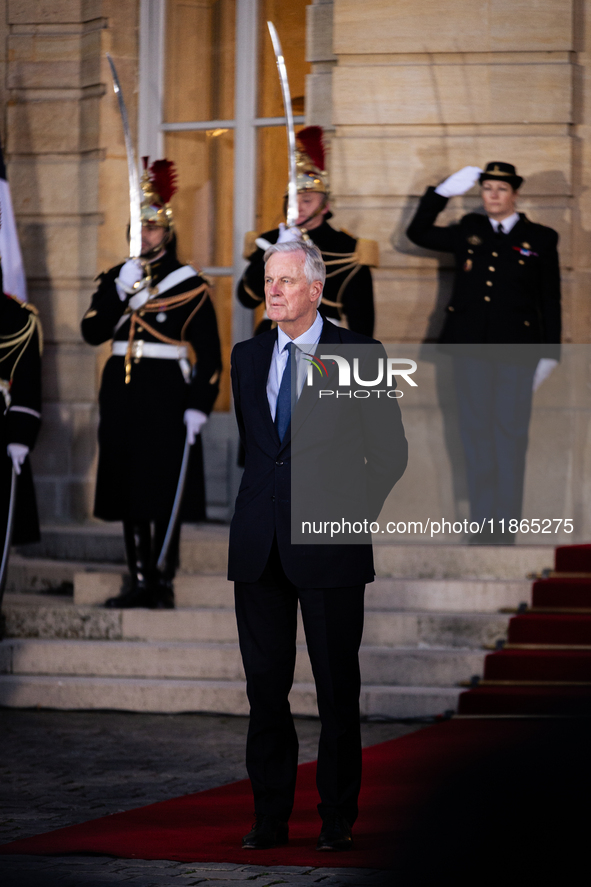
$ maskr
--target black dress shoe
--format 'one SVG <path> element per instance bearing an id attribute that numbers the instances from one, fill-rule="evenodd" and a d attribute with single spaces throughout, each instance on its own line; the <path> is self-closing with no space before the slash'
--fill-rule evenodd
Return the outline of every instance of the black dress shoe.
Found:
<path id="1" fill-rule="evenodd" d="M 286 844 L 288 841 L 288 823 L 280 820 L 276 817 L 268 815 L 258 815 L 252 829 L 248 834 L 243 837 L 242 849 L 264 849 Z"/>
<path id="2" fill-rule="evenodd" d="M 349 824 L 342 815 L 335 813 L 324 818 L 316 849 L 318 851 L 346 851 L 352 849 L 353 843 L 351 828 Z"/>
<path id="3" fill-rule="evenodd" d="M 175 605 L 173 584 L 171 580 L 159 579 L 155 588 L 153 598 L 153 607 L 156 609 L 174 609 Z"/>
<path id="4" fill-rule="evenodd" d="M 104 605 L 107 608 L 154 608 L 153 594 L 151 589 L 146 587 L 138 586 L 130 589 L 115 597 L 109 598 Z"/>

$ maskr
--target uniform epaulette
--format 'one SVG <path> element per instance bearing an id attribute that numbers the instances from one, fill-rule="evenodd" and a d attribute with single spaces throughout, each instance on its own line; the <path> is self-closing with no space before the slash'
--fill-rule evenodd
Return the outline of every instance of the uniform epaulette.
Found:
<path id="1" fill-rule="evenodd" d="M 15 295 L 8 293 L 3 293 L 6 297 L 11 299 L 17 303 L 20 307 L 29 307 L 28 303 L 23 300 L 22 300 Z"/>
<path id="2" fill-rule="evenodd" d="M 243 250 L 243 258 L 247 261 L 253 254 L 257 248 L 256 240 L 258 236 L 257 231 L 250 231 L 245 234 Z"/>
<path id="3" fill-rule="evenodd" d="M 39 316 L 39 312 L 37 308 L 33 305 L 28 302 L 24 302 L 26 303 L 21 303 L 27 310 L 33 314 L 38 317 Z"/>
<path id="4" fill-rule="evenodd" d="M 368 266 L 377 267 L 379 266 L 379 246 L 376 240 L 361 238 L 357 240 L 356 247 L 356 251 L 359 264 Z"/>

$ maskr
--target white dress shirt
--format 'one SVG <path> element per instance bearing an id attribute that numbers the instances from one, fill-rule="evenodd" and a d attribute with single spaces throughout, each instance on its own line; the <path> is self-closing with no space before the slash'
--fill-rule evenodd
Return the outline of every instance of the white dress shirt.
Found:
<path id="1" fill-rule="evenodd" d="M 489 220 L 496 234 L 497 234 L 499 225 L 502 225 L 504 233 L 508 234 L 519 220 L 519 215 L 516 211 L 508 217 L 500 221 L 495 220 L 489 217 Z"/>
<path id="2" fill-rule="evenodd" d="M 298 397 L 301 392 L 307 375 L 309 363 L 300 356 L 304 354 L 314 355 L 322 332 L 323 324 L 323 317 L 317 312 L 314 322 L 302 335 L 293 340 L 278 327 L 278 336 L 274 348 L 266 388 L 267 397 L 272 418 L 275 422 L 277 398 L 283 374 L 287 363 L 288 353 L 285 347 L 290 341 L 297 345 L 295 353 L 296 359 L 298 386 Z"/>

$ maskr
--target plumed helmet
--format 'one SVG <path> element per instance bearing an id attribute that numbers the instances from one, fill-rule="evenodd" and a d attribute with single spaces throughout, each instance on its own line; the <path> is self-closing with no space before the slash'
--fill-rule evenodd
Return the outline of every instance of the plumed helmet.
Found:
<path id="1" fill-rule="evenodd" d="M 174 228 L 174 221 L 170 201 L 177 189 L 177 173 L 173 162 L 166 159 L 157 160 L 148 168 L 149 157 L 142 157 L 144 168 L 140 184 L 142 192 L 141 207 L 141 224 L 149 224 L 167 229 L 172 232 Z"/>
<path id="2" fill-rule="evenodd" d="M 296 134 L 296 169 L 297 189 L 298 193 L 305 192 L 317 192 L 329 195 L 329 183 L 325 160 L 325 153 L 322 128 L 318 126 L 308 126 Z"/>

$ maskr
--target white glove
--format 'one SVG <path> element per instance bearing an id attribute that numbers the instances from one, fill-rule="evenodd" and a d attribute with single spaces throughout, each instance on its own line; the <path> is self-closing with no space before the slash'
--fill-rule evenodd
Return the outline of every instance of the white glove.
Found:
<path id="1" fill-rule="evenodd" d="M 185 411 L 183 419 L 187 429 L 187 439 L 191 447 L 194 443 L 197 436 L 208 421 L 208 416 L 199 410 L 193 409 L 187 409 Z"/>
<path id="2" fill-rule="evenodd" d="M 559 362 L 557 360 L 549 358 L 541 358 L 539 361 L 534 374 L 533 381 L 533 392 L 535 392 L 540 386 L 550 375 Z"/>
<path id="3" fill-rule="evenodd" d="M 29 452 L 29 447 L 25 445 L 17 443 L 10 443 L 7 447 L 7 452 L 12 461 L 14 469 L 17 475 L 20 475 L 22 466 Z"/>
<path id="4" fill-rule="evenodd" d="M 283 223 L 279 223 L 279 234 L 277 243 L 283 243 L 301 240 L 302 235 L 300 229 L 296 227 L 288 227 Z"/>
<path id="5" fill-rule="evenodd" d="M 124 264 L 120 270 L 119 275 L 115 282 L 118 294 L 121 301 L 125 301 L 128 296 L 136 292 L 134 285 L 142 279 L 144 272 L 141 262 L 137 259 L 128 259 Z"/>
<path id="6" fill-rule="evenodd" d="M 474 166 L 467 166 L 447 178 L 446 180 L 436 187 L 435 192 L 440 195 L 447 198 L 464 194 L 473 187 L 482 172 L 481 168 Z"/>

